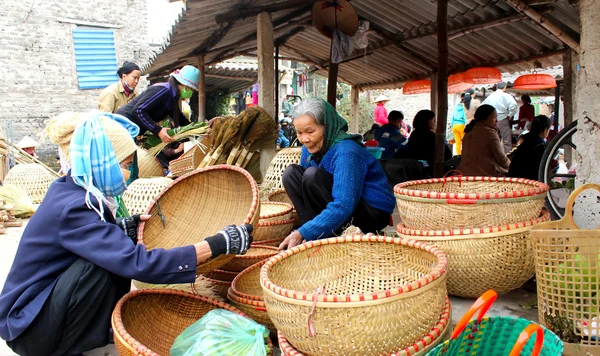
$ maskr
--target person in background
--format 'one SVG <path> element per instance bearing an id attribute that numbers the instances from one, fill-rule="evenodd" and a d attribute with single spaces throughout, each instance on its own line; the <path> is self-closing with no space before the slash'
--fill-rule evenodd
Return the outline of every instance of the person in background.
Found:
<path id="1" fill-rule="evenodd" d="M 282 124 L 278 125 L 278 137 L 276 143 L 279 148 L 285 148 L 289 147 L 290 143 L 290 141 L 286 138 L 283 130 L 282 129 L 281 125 Z"/>
<path id="2" fill-rule="evenodd" d="M 546 140 L 550 131 L 551 123 L 550 119 L 544 115 L 540 115 L 533 118 L 529 132 L 523 135 L 521 144 L 515 150 L 509 167 L 507 176 L 527 179 L 538 180 L 538 171 L 547 145 Z"/>
<path id="3" fill-rule="evenodd" d="M 466 176 L 488 176 L 499 177 L 505 175 L 508 169 L 510 164 L 498 135 L 497 121 L 497 113 L 494 107 L 483 103 L 476 111 L 474 120 L 469 123 L 465 128 L 465 135 L 463 143 L 463 152 L 461 162 L 458 168 L 459 171 Z"/>
<path id="4" fill-rule="evenodd" d="M 518 128 L 523 129 L 529 129 L 531 123 L 534 118 L 535 114 L 535 109 L 533 105 L 531 105 L 532 100 L 529 95 L 521 95 L 522 106 L 520 108 L 518 118 Z"/>
<path id="5" fill-rule="evenodd" d="M 104 112 L 116 113 L 121 108 L 133 100 L 137 95 L 136 88 L 139 82 L 141 75 L 141 70 L 135 63 L 128 61 L 123 63 L 122 67 L 118 69 L 117 74 L 119 81 L 103 89 L 98 100 L 98 109 Z"/>
<path id="6" fill-rule="evenodd" d="M 331 237 L 341 233 L 346 225 L 351 224 L 359 228 L 364 233 L 377 233 L 389 224 L 395 204 L 395 199 L 381 165 L 360 143 L 360 135 L 347 134 L 348 127 L 347 123 L 330 104 L 321 99 L 313 98 L 304 101 L 296 108 L 293 121 L 299 141 L 303 144 L 300 165 L 293 164 L 287 167 L 282 178 L 283 185 L 298 213 L 301 223 L 301 227 L 287 236 L 279 249 L 291 248 L 305 241 Z"/>
<path id="7" fill-rule="evenodd" d="M 181 105 L 180 101 L 191 98 L 194 90 L 197 91 L 200 73 L 198 69 L 189 65 L 187 65 L 179 70 L 174 71 L 169 78 L 168 82 L 155 84 L 150 87 L 140 95 L 117 111 L 117 114 L 124 116 L 140 127 L 140 130 L 142 134 L 148 131 L 155 135 L 158 135 L 164 143 L 169 143 L 173 141 L 167 132 L 168 128 L 160 126 L 158 123 L 163 121 L 167 116 L 171 116 L 170 125 L 173 128 L 186 125 L 186 120 L 181 111 Z"/>
<path id="8" fill-rule="evenodd" d="M 430 174 L 434 166 L 435 154 L 435 132 L 436 122 L 435 113 L 430 110 L 420 110 L 416 115 L 413 121 L 413 130 L 409 138 L 406 152 L 398 152 L 397 157 L 400 158 L 411 158 L 417 160 L 426 161 L 429 167 L 426 171 Z M 452 158 L 452 154 L 450 149 L 446 143 L 444 150 L 444 160 L 446 161 Z"/>
<path id="9" fill-rule="evenodd" d="M 512 126 L 511 122 L 517 110 L 517 104 L 514 98 L 505 92 L 506 88 L 506 82 L 501 82 L 496 85 L 497 89 L 483 101 L 483 104 L 490 105 L 495 108 L 497 115 L 498 127 L 502 140 L 505 154 L 510 152 L 512 148 Z"/>
<path id="10" fill-rule="evenodd" d="M 385 103 L 387 103 L 390 99 L 386 96 L 382 94 L 375 99 L 376 105 L 374 112 L 374 117 L 375 123 L 376 123 L 380 126 L 382 126 L 388 123 L 388 113 L 385 107 Z"/>
<path id="11" fill-rule="evenodd" d="M 477 109 L 481 104 L 481 101 L 474 96 L 475 91 L 471 88 L 464 93 L 464 101 L 463 103 L 465 107 L 466 125 L 474 119 L 474 114 Z"/>
<path id="12" fill-rule="evenodd" d="M 98 112 L 76 121 L 70 112 L 51 122 L 62 127 L 50 130 L 58 136 L 71 135 L 69 155 L 71 169 L 67 176 L 57 179 L 50 187 L 44 199 L 22 234 L 17 252 L 0 296 L 0 336 L 17 354 L 25 356 L 74 355 L 107 345 L 109 339 L 112 313 L 117 302 L 131 288 L 131 279 L 160 284 L 193 283 L 196 279 L 196 266 L 222 254 L 244 254 L 251 244 L 251 225 L 229 226 L 200 242 L 200 235 L 196 244 L 169 249 L 146 250 L 145 246 L 137 243 L 137 226 L 150 216 L 135 216 L 117 221 L 115 217 L 115 198 L 125 190 L 125 179 L 123 172 L 131 162 L 137 148 L 127 128 Z"/>
<path id="13" fill-rule="evenodd" d="M 259 88 L 258 83 L 254 83 L 252 87 L 252 102 L 253 106 L 254 106 L 258 105 L 259 101 L 258 100 L 258 90 Z"/>
<path id="14" fill-rule="evenodd" d="M 382 154 L 382 159 L 392 159 L 398 150 L 407 150 L 408 139 L 403 134 L 404 129 L 403 128 L 404 116 L 402 112 L 394 110 L 388 116 L 388 124 L 382 126 L 376 129 L 374 135 L 374 139 L 378 141 L 378 146 L 385 149 Z"/>
<path id="15" fill-rule="evenodd" d="M 39 145 L 39 143 L 32 139 L 28 136 L 24 136 L 16 145 L 19 149 L 20 148 L 34 158 L 38 158 L 37 154 L 36 153 L 36 149 Z"/>
<path id="16" fill-rule="evenodd" d="M 456 154 L 461 156 L 462 148 L 462 141 L 464 137 L 464 130 L 466 123 L 466 110 L 464 103 L 466 94 L 464 92 L 461 96 L 461 101 L 454 108 L 451 123 L 451 129 L 454 137 L 456 148 Z"/>
<path id="17" fill-rule="evenodd" d="M 375 131 L 381 127 L 377 124 L 373 124 L 369 130 L 363 134 L 363 141 L 365 142 L 370 141 L 375 139 Z"/>

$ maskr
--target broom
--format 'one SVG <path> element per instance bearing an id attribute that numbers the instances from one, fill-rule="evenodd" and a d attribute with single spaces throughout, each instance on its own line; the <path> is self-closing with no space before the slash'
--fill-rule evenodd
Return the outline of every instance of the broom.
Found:
<path id="1" fill-rule="evenodd" d="M 209 129 L 206 127 L 202 127 L 200 128 L 194 129 L 179 133 L 173 136 L 172 137 L 173 141 L 181 141 L 188 138 L 193 137 L 199 136 L 207 134 Z M 153 156 L 157 156 L 168 144 L 161 141 L 161 143 L 149 149 L 148 153 Z"/>
<path id="2" fill-rule="evenodd" d="M 232 146 L 236 144 L 240 140 L 239 131 L 241 123 L 237 117 L 232 117 L 225 123 L 225 127 L 223 135 L 221 139 L 221 143 L 215 151 L 210 160 L 208 164 L 209 166 L 214 164 L 219 159 L 222 154 L 225 156 Z"/>
<path id="3" fill-rule="evenodd" d="M 250 151 L 255 151 L 274 143 L 277 137 L 277 125 L 273 119 L 264 109 L 260 108 L 260 114 L 252 125 L 244 140 L 243 149 L 236 162 L 236 166 L 244 167 L 244 165 L 248 163 L 253 154 L 247 157 Z"/>
<path id="4" fill-rule="evenodd" d="M 34 214 L 35 210 L 34 206 L 30 198 L 25 191 L 21 188 L 17 186 L 9 184 L 6 184 L 0 187 L 0 200 L 5 201 L 7 205 L 12 205 L 13 207 L 12 211 L 16 217 L 20 217 L 24 218 L 32 216 Z"/>
<path id="5" fill-rule="evenodd" d="M 250 107 L 241 113 L 238 117 L 241 122 L 239 133 L 239 141 L 234 147 L 231 151 L 227 159 L 227 164 L 233 164 L 237 159 L 244 139 L 248 133 L 250 128 L 260 113 L 259 107 Z"/>
<path id="6" fill-rule="evenodd" d="M 258 184 L 261 184 L 263 180 L 262 172 L 260 169 L 260 153 L 256 153 L 258 154 L 253 155 L 245 168 L 245 170 L 249 172 L 253 177 Z"/>
<path id="7" fill-rule="evenodd" d="M 202 168 L 208 166 L 209 163 L 212 157 L 212 154 L 221 143 L 225 128 L 224 126 L 226 121 L 228 117 L 226 116 L 214 117 L 209 124 L 212 128 L 211 141 L 211 146 L 205 156 L 203 160 L 200 164 L 198 168 Z"/>

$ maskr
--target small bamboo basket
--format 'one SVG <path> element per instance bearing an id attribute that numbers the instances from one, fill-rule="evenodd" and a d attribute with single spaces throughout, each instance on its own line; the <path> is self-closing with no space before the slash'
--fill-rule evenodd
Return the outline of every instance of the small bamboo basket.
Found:
<path id="1" fill-rule="evenodd" d="M 261 270 L 260 280 L 268 313 L 275 326 L 300 352 L 317 355 L 357 355 L 390 353 L 413 344 L 434 327 L 439 320 L 447 298 L 446 283 L 447 260 L 445 254 L 437 248 L 412 240 L 370 235 L 363 236 L 355 235 L 312 241 L 285 251 L 267 261 Z"/>
<path id="2" fill-rule="evenodd" d="M 253 233 L 254 243 L 258 245 L 259 244 L 263 244 L 268 241 L 283 239 L 289 235 L 293 229 L 294 221 L 290 219 L 288 220 L 284 220 L 261 223 L 259 222 L 255 229 Z"/>
<path id="3" fill-rule="evenodd" d="M 243 255 L 237 255 L 230 261 L 221 267 L 222 270 L 234 272 L 241 272 L 253 265 L 257 263 L 270 258 L 274 256 L 279 253 L 278 249 L 274 247 L 266 246 L 253 246 Z"/>
<path id="4" fill-rule="evenodd" d="M 396 351 L 390 354 L 390 356 L 424 356 L 438 345 L 448 339 L 451 331 L 451 310 L 449 298 L 446 298 L 446 303 L 444 309 L 438 322 L 424 337 L 413 344 L 401 350 Z M 304 356 L 306 355 L 298 351 L 290 344 L 282 333 L 278 331 L 278 342 L 283 356 Z"/>
<path id="5" fill-rule="evenodd" d="M 418 240 L 438 247 L 447 254 L 448 262 L 448 294 L 468 298 L 477 298 L 489 289 L 493 289 L 499 294 L 504 294 L 519 287 L 535 275 L 535 267 L 533 251 L 531 246 L 530 231 L 535 224 L 549 220 L 551 216 L 547 213 L 537 219 L 520 223 L 501 226 L 461 230 L 428 231 L 407 229 L 398 224 L 397 231 L 400 237 Z"/>
<path id="6" fill-rule="evenodd" d="M 139 148 L 137 150 L 137 160 L 139 173 L 138 174 L 140 178 L 163 177 L 164 175 L 164 170 L 162 166 L 158 160 L 153 156 L 149 154 L 146 150 Z"/>
<path id="7" fill-rule="evenodd" d="M 545 202 L 546 192 L 550 189 L 547 185 L 536 181 L 518 178 L 476 177 L 453 176 L 453 177 L 412 181 L 401 183 L 395 186 L 394 190 L 400 215 L 403 223 L 407 228 L 423 230 L 439 230 L 476 228 L 482 226 L 498 226 L 532 220 L 539 217 Z"/>
<path id="8" fill-rule="evenodd" d="M 227 225 L 255 224 L 258 220 L 260 207 L 257 184 L 248 172 L 238 167 L 223 165 L 203 168 L 178 178 L 153 201 L 145 213 L 152 216 L 148 221 L 140 223 L 138 234 L 140 243 L 145 245 L 148 250 L 159 248 L 167 249 L 194 244 L 201 241 L 205 238 L 213 235 Z M 218 268 L 233 259 L 235 255 L 222 255 L 205 263 L 197 268 L 197 273 L 202 274 Z"/>
<path id="9" fill-rule="evenodd" d="M 291 204 L 280 202 L 274 202 L 264 201 L 261 203 L 261 207 L 259 220 L 259 224 L 265 224 L 271 222 L 275 222 L 285 220 L 290 220 L 292 217 L 292 213 L 293 207 Z"/>
<path id="10" fill-rule="evenodd" d="M 299 164 L 302 150 L 300 146 L 299 148 L 284 148 L 279 151 L 272 160 L 267 170 L 266 175 L 261 186 L 261 195 L 267 195 L 273 191 L 283 189 L 282 178 L 285 169 L 290 165 L 295 164 Z"/>
<path id="11" fill-rule="evenodd" d="M 40 204 L 43 200 L 49 187 L 53 183 L 56 178 L 49 173 L 44 167 L 38 164 L 33 163 L 29 164 L 17 164 L 8 172 L 2 184 L 9 184 L 17 186 L 23 189 L 30 198 L 33 204 Z"/>
<path id="12" fill-rule="evenodd" d="M 176 337 L 192 324 L 200 319 L 211 310 L 221 308 L 238 314 L 247 317 L 244 313 L 229 305 L 213 299 L 181 291 L 165 289 L 158 290 L 136 290 L 125 295 L 117 304 L 112 315 L 111 322 L 114 333 L 115 344 L 118 354 L 122 356 L 136 356 L 140 355 L 151 356 L 169 355 L 171 347 Z M 267 339 L 267 345 L 273 350 L 271 341 Z"/>
<path id="13" fill-rule="evenodd" d="M 535 225 L 531 233 L 535 255 L 539 321 L 550 330 L 557 334 L 567 344 L 565 350 L 583 350 L 581 354 L 600 354 L 600 229 L 591 230 L 578 228 L 573 218 L 573 205 L 578 195 L 588 189 L 600 190 L 600 184 L 586 184 L 575 189 L 568 199 L 563 219 Z M 565 352 L 565 355 L 580 355 L 579 351 Z"/>
<path id="14" fill-rule="evenodd" d="M 285 237 L 281 238 L 279 238 L 270 240 L 266 240 L 252 243 L 252 246 L 266 246 L 279 247 L 281 243 L 285 240 Z"/>
<path id="15" fill-rule="evenodd" d="M 215 280 L 230 282 L 232 282 L 234 279 L 238 274 L 238 272 L 225 271 L 225 270 L 220 269 L 216 269 L 216 270 L 205 273 L 203 275 L 210 279 Z"/>
<path id="16" fill-rule="evenodd" d="M 267 200 L 267 201 L 274 202 L 282 202 L 290 204 L 293 206 L 291 200 L 284 189 L 283 189 L 272 192 L 268 195 Z M 292 217 L 291 217 L 294 221 L 294 228 L 296 228 L 300 227 L 300 220 L 297 212 L 295 208 L 292 211 Z"/>
<path id="17" fill-rule="evenodd" d="M 206 154 L 207 150 L 204 151 L 197 146 L 196 145 L 177 159 L 173 160 L 169 163 L 169 170 L 173 177 L 179 177 L 191 172 L 197 169 L 204 158 Z M 210 147 L 211 143 L 211 139 L 210 136 L 205 136 L 200 143 L 206 147 Z"/>
<path id="18" fill-rule="evenodd" d="M 142 214 L 146 211 L 151 203 L 159 196 L 161 192 L 173 182 L 172 179 L 164 177 L 155 177 L 153 178 L 140 178 L 131 183 L 123 195 L 122 199 L 128 211 L 131 215 Z"/>

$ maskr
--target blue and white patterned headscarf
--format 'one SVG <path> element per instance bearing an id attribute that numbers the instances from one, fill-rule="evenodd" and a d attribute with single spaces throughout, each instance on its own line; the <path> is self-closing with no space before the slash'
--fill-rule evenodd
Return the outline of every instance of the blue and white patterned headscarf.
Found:
<path id="1" fill-rule="evenodd" d="M 87 118 L 78 125 L 72 137 L 69 150 L 70 154 L 71 176 L 76 184 L 86 189 L 86 205 L 98 213 L 104 221 L 104 210 L 103 203 L 109 205 L 108 197 L 116 197 L 123 193 L 126 188 L 124 177 L 111 142 L 105 133 L 100 117 L 107 116 L 114 120 L 113 115 L 107 115 L 95 110 L 89 114 Z M 128 121 L 123 123 L 118 117 L 117 122 L 126 128 L 131 135 L 137 126 Z M 94 206 L 89 195 L 94 196 L 99 203 L 99 207 Z"/>

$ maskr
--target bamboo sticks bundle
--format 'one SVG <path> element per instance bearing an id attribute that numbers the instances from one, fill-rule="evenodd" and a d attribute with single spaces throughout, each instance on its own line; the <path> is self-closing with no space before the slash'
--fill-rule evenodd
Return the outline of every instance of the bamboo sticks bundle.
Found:
<path id="1" fill-rule="evenodd" d="M 0 155 L 3 161 L 6 156 L 7 156 L 9 149 L 13 151 L 17 163 L 22 164 L 35 163 L 41 165 L 45 169 L 51 174 L 57 178 L 61 177 L 59 174 L 47 166 L 42 162 L 27 153 L 20 148 L 15 146 L 14 144 L 7 143 L 4 138 L 0 130 Z M 1 164 L 5 167 L 5 161 Z"/>

